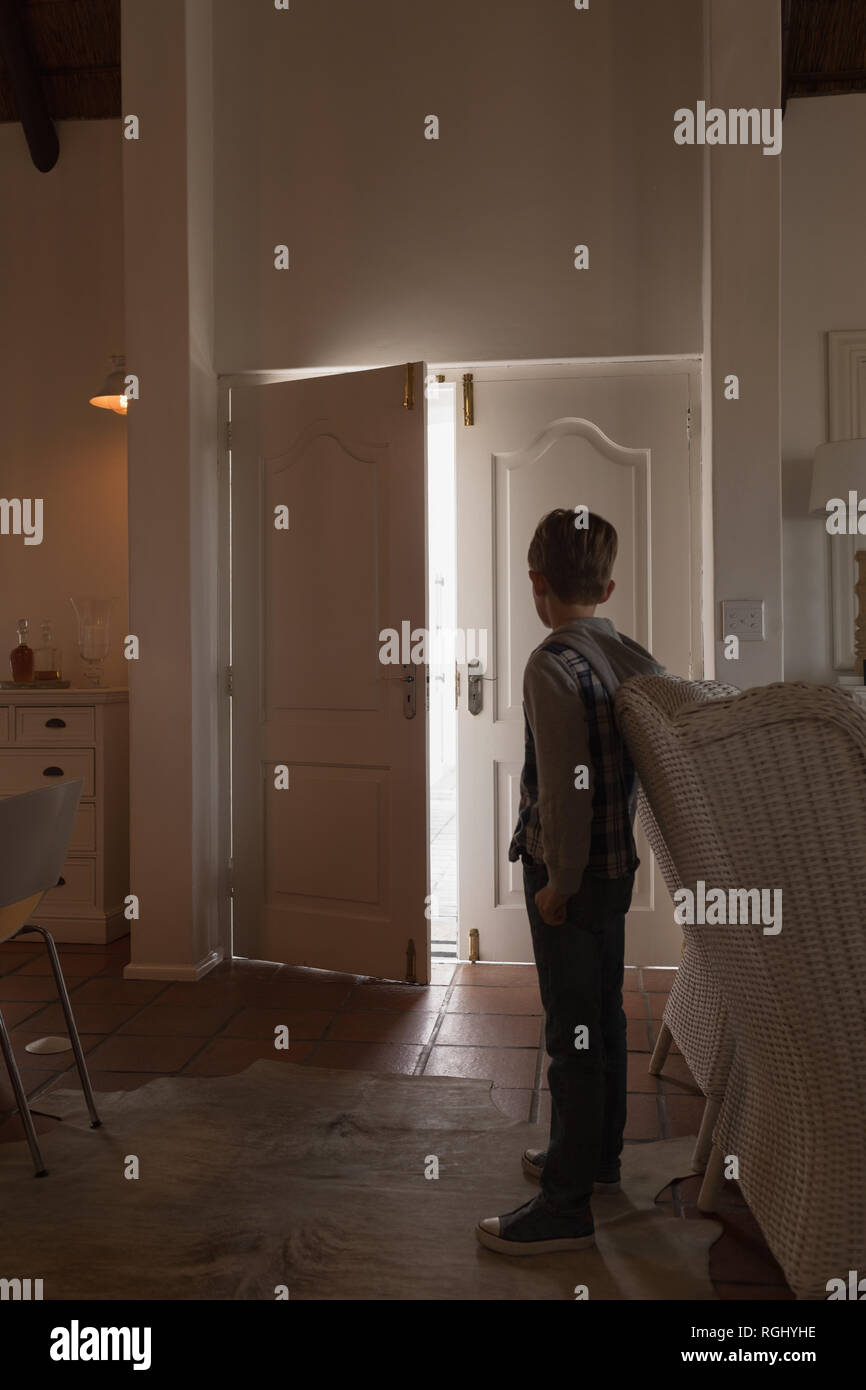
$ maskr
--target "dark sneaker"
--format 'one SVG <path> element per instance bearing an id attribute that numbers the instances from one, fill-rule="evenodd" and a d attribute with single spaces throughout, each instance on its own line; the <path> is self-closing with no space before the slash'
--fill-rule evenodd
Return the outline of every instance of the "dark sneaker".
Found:
<path id="1" fill-rule="evenodd" d="M 564 1216 L 549 1212 L 540 1194 L 515 1210 L 502 1216 L 484 1219 L 476 1226 L 476 1237 L 483 1246 L 499 1253 L 516 1256 L 526 1256 L 579 1250 L 594 1245 L 594 1224 L 589 1206 L 578 1216 Z"/>
<path id="2" fill-rule="evenodd" d="M 522 1159 L 522 1167 L 524 1172 L 535 1181 L 540 1181 L 546 1155 L 546 1150 L 528 1149 L 523 1152 Z"/>
<path id="3" fill-rule="evenodd" d="M 546 1155 L 544 1150 L 527 1149 L 523 1154 L 522 1159 L 523 1171 L 535 1181 L 540 1181 Z M 621 1191 L 619 1172 L 606 1175 L 602 1178 L 596 1179 L 594 1186 L 594 1191 L 599 1194 L 614 1194 Z"/>

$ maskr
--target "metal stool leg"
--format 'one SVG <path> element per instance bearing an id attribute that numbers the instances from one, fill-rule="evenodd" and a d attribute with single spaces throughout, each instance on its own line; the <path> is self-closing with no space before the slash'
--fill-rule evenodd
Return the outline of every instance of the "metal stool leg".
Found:
<path id="1" fill-rule="evenodd" d="M 18 1111 L 24 1128 L 37 1176 L 43 1178 L 47 1173 L 41 1153 L 19 1071 L 3 1017 L 0 1011 L 0 1044 L 16 1098 Z"/>
<path id="2" fill-rule="evenodd" d="M 28 926 L 21 929 L 22 932 L 36 931 L 43 936 L 48 953 L 75 1058 L 76 1064 L 91 1120 L 91 1128 L 100 1127 L 102 1123 L 97 1113 L 84 1055 L 53 938 L 47 929 L 37 926 Z"/>

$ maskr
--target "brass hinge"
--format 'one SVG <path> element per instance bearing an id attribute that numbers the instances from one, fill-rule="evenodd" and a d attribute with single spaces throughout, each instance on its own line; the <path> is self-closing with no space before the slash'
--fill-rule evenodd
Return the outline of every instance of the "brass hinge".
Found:
<path id="1" fill-rule="evenodd" d="M 480 956 L 479 928 L 471 928 L 469 934 L 469 957 L 470 963 L 478 963 Z"/>
<path id="2" fill-rule="evenodd" d="M 687 438 L 687 442 L 691 442 L 691 433 L 692 411 L 690 404 L 687 410 L 686 426 Z"/>
<path id="3" fill-rule="evenodd" d="M 225 669 L 225 692 L 229 697 L 233 696 L 233 667 L 229 664 Z"/>
<path id="4" fill-rule="evenodd" d="M 455 709 L 459 709 L 459 701 L 461 684 L 460 679 L 460 671 L 459 666 L 455 664 Z"/>
<path id="5" fill-rule="evenodd" d="M 474 425 L 474 385 L 472 372 L 463 374 L 463 401 L 464 425 L 469 426 Z"/>
<path id="6" fill-rule="evenodd" d="M 414 363 L 407 363 L 405 366 L 405 378 L 403 408 L 409 410 L 414 409 L 415 403 L 415 368 Z"/>
<path id="7" fill-rule="evenodd" d="M 232 425 L 231 421 L 226 421 L 226 446 L 230 451 L 232 440 Z"/>
<path id="8" fill-rule="evenodd" d="M 417 983 L 415 970 L 416 956 L 414 940 L 410 938 L 407 945 L 406 983 Z"/>

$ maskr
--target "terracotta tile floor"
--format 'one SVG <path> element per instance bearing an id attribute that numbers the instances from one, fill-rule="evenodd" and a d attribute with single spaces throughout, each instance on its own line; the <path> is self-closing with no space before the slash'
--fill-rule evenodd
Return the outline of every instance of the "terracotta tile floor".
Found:
<path id="1" fill-rule="evenodd" d="M 546 1121 L 550 1117 L 540 1004 L 533 966 L 435 964 L 432 986 L 420 988 L 263 962 L 226 962 L 197 984 L 124 981 L 121 970 L 128 957 L 128 938 L 106 947 L 66 946 L 59 950 L 95 1090 L 132 1089 L 167 1074 L 210 1076 L 237 1073 L 261 1057 L 310 1065 L 491 1079 L 493 1101 L 512 1119 Z M 703 1103 L 680 1055 L 673 1048 L 661 1079 L 649 1076 L 647 1066 L 674 971 L 630 968 L 626 977 L 629 1060 L 628 1143 L 697 1133 Z M 70 1053 L 34 1056 L 23 1049 L 29 1040 L 65 1030 L 43 952 L 31 943 L 0 945 L 0 1002 L 32 1104 L 53 1088 L 78 1085 Z M 721 1299 L 784 1299 L 793 1297 L 735 1185 L 727 1184 L 723 1217 L 726 1230 L 711 1250 L 711 1277 Z M 696 1206 L 700 1179 L 692 1177 L 668 1187 L 660 1197 L 674 1219 L 703 1219 Z M 0 1144 L 22 1137 L 5 1069 L 0 1065 Z M 288 1025 L 292 1044 L 288 1052 L 274 1050 L 274 1028 Z M 56 1121 L 37 1116 L 37 1130 L 45 1133 Z"/>

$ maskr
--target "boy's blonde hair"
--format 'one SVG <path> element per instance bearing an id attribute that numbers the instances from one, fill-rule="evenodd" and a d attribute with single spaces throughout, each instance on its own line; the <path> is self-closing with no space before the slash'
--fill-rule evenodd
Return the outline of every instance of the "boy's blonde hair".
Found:
<path id="1" fill-rule="evenodd" d="M 601 601 L 609 583 L 618 548 L 618 536 L 612 524 L 592 512 L 580 517 L 573 511 L 560 508 L 550 512 L 539 522 L 529 547 L 528 562 L 531 570 L 542 575 L 557 598 L 564 603 L 594 604 Z"/>

